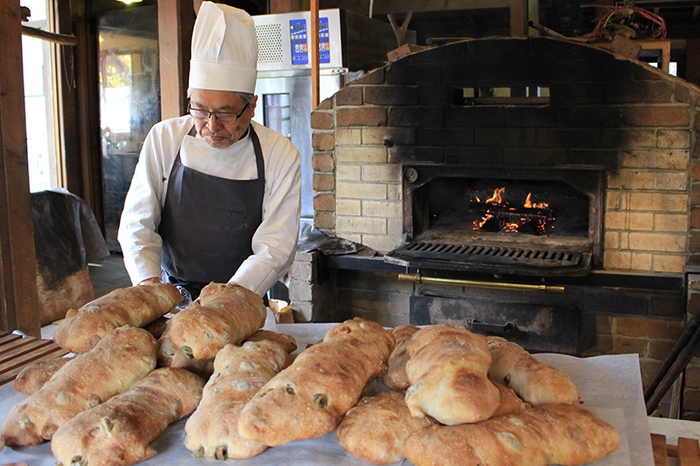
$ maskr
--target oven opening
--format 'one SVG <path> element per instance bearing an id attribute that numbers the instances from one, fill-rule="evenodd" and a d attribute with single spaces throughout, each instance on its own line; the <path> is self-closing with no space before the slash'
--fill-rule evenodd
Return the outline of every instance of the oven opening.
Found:
<path id="1" fill-rule="evenodd" d="M 471 233 L 506 235 L 512 240 L 514 235 L 561 236 L 588 237 L 589 215 L 589 197 L 561 181 L 537 181 L 496 179 L 492 180 L 439 178 L 420 189 L 428 189 L 429 212 L 428 230 L 463 230 Z"/>
<path id="2" fill-rule="evenodd" d="M 444 165 L 404 165 L 403 200 L 404 230 L 408 242 L 385 255 L 385 261 L 416 268 L 543 276 L 586 275 L 601 256 L 602 207 L 603 177 L 600 170 L 580 167 L 564 169 L 514 168 L 510 170 L 444 164 Z"/>

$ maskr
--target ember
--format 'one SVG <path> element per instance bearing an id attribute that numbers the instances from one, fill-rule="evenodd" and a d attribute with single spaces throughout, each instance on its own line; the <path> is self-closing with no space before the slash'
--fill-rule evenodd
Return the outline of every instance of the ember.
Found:
<path id="1" fill-rule="evenodd" d="M 505 187 L 495 188 L 492 196 L 484 202 L 480 202 L 479 198 L 470 201 L 468 211 L 482 212 L 482 217 L 473 222 L 475 232 L 477 231 L 515 233 L 519 232 L 540 235 L 546 232 L 548 224 L 555 220 L 552 209 L 549 208 L 549 204 L 544 202 L 538 203 L 533 203 L 529 192 L 522 207 L 513 207 L 505 199 Z"/>

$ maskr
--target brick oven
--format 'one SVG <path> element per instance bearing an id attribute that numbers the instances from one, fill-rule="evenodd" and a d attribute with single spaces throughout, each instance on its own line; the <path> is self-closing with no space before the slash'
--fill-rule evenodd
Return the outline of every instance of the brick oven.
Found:
<path id="1" fill-rule="evenodd" d="M 389 325 L 449 322 L 518 339 L 531 350 L 558 351 L 582 356 L 638 352 L 645 381 L 654 373 L 680 334 L 687 317 L 700 303 L 694 293 L 700 290 L 700 197 L 699 170 L 700 88 L 637 61 L 618 57 L 600 48 L 570 40 L 540 37 L 479 39 L 456 42 L 415 53 L 362 76 L 325 101 L 312 113 L 315 228 L 366 247 L 351 255 L 298 254 L 291 271 L 290 298 L 298 320 L 329 321 L 361 316 Z M 700 418 L 700 366 L 693 361 L 686 370 L 682 409 L 686 418 Z M 668 395 L 662 406 L 665 410 L 679 398 Z"/>

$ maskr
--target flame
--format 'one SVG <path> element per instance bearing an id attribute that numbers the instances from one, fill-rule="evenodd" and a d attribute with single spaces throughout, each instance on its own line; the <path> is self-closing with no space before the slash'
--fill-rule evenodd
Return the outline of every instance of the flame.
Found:
<path id="1" fill-rule="evenodd" d="M 485 203 L 503 204 L 503 196 L 505 193 L 505 187 L 500 187 L 502 188 L 496 188 L 491 198 L 487 199 Z"/>
<path id="2" fill-rule="evenodd" d="M 537 203 L 532 201 L 532 192 L 528 193 L 526 200 L 521 208 L 515 207 L 507 203 L 504 198 L 506 191 L 505 187 L 495 188 L 492 196 L 487 199 L 483 204 L 490 204 L 494 206 L 494 209 L 487 207 L 481 219 L 473 220 L 473 230 L 478 231 L 485 227 L 489 228 L 492 226 L 487 224 L 493 220 L 503 218 L 504 221 L 507 217 L 504 213 L 518 213 L 522 208 L 549 209 L 549 203 L 545 202 L 541 202 Z M 499 230 L 506 233 L 516 233 L 522 231 L 530 232 L 533 228 L 538 235 L 546 232 L 547 228 L 553 228 L 553 225 L 549 226 L 549 222 L 554 220 L 554 216 L 545 220 L 531 217 L 534 214 L 525 214 L 521 212 L 522 216 L 517 220 L 511 217 L 510 219 L 499 226 Z M 482 203 L 477 196 L 476 201 Z"/>
<path id="3" fill-rule="evenodd" d="M 532 203 L 531 198 L 532 193 L 528 193 L 527 197 L 525 201 L 524 206 L 526 208 L 548 208 L 549 204 L 544 202 L 542 203 Z"/>

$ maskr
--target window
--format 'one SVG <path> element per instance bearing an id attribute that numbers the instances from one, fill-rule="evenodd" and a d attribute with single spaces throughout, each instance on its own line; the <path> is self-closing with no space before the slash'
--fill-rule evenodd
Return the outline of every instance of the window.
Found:
<path id="1" fill-rule="evenodd" d="M 549 105 L 550 92 L 549 87 L 545 86 L 531 85 L 533 86 L 512 86 L 490 87 L 468 87 L 455 89 L 455 105 L 517 105 L 521 106 L 532 105 Z"/>
<path id="2" fill-rule="evenodd" d="M 107 11 L 98 20 L 99 44 L 99 60 L 100 120 L 102 159 L 103 217 L 105 238 L 111 251 L 120 252 L 120 247 L 116 238 L 125 197 L 132 178 L 142 144 L 150 128 L 160 120 L 161 111 L 160 98 L 160 75 L 158 55 L 158 19 L 156 6 L 141 6 L 137 7 Z"/>
<path id="3" fill-rule="evenodd" d="M 37 38 L 22 36 L 22 44 L 27 142 L 30 190 L 34 192 L 59 187 L 62 179 L 60 156 L 56 143 L 57 135 L 56 109 L 54 95 L 55 81 L 54 50 L 51 43 Z M 22 24 L 47 31 L 52 30 L 50 14 L 53 0 L 23 0 L 22 4 L 31 10 L 30 22 Z"/>

